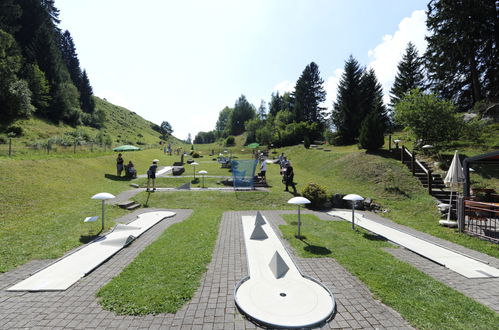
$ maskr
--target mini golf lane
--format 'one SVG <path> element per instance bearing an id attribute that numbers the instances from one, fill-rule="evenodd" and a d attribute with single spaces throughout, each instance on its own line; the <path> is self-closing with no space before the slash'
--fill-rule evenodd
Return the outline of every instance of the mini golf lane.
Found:
<path id="1" fill-rule="evenodd" d="M 271 327 L 290 328 L 300 328 L 318 325 L 329 320 L 333 316 L 335 309 L 335 301 L 330 291 L 317 281 L 309 277 L 304 277 L 296 267 L 274 231 L 261 215 L 256 216 L 243 216 L 242 221 L 248 262 L 249 276 L 239 282 L 235 289 L 235 300 L 239 309 L 251 319 Z"/>
<path id="2" fill-rule="evenodd" d="M 73 253 L 61 259 L 40 271 L 30 277 L 7 289 L 7 291 L 61 291 L 67 289 L 76 282 L 115 254 L 161 220 L 175 215 L 175 212 L 163 211 L 143 213 L 139 215 L 136 220 L 126 225 L 122 224 L 118 224 L 112 232 L 107 235 L 97 239 Z"/>

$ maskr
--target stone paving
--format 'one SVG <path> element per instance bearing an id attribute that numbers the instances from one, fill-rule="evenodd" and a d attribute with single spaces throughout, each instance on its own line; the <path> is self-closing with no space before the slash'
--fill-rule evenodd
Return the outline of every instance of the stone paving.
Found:
<path id="1" fill-rule="evenodd" d="M 245 319 L 238 311 L 234 303 L 233 294 L 235 284 L 247 274 L 245 250 L 240 217 L 244 215 L 252 215 L 256 212 L 226 212 L 223 216 L 213 258 L 193 299 L 175 314 L 163 314 L 143 316 L 122 316 L 106 311 L 101 308 L 95 295 L 98 290 L 115 276 L 139 254 L 144 248 L 155 240 L 169 225 L 184 220 L 192 213 L 188 210 L 171 210 L 178 214 L 174 217 L 162 221 L 141 236 L 126 248 L 120 251 L 107 262 L 79 281 L 68 290 L 57 292 L 8 292 L 4 290 L 52 261 L 33 261 L 14 270 L 0 275 L 0 329 L 31 328 L 38 329 L 115 329 L 119 328 L 136 329 L 254 329 L 258 327 Z M 367 288 L 333 259 L 320 258 L 316 259 L 302 259 L 295 256 L 287 246 L 290 254 L 302 272 L 323 282 L 335 296 L 337 304 L 337 313 L 332 321 L 323 326 L 323 328 L 365 328 L 404 329 L 410 328 L 407 322 L 396 312 L 373 298 Z M 274 228 L 283 221 L 279 214 L 290 212 L 272 211 L 262 212 Z M 142 209 L 120 219 L 124 224 L 133 221 L 138 214 L 159 209 Z M 331 220 L 329 216 L 317 212 L 318 217 Z"/>

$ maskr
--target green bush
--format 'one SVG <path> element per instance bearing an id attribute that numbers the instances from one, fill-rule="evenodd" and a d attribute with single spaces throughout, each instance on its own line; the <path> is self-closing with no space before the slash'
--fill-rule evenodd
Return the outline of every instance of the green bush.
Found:
<path id="1" fill-rule="evenodd" d="M 310 147 L 310 140 L 308 136 L 305 136 L 304 139 L 304 147 L 307 149 L 311 148 Z"/>
<path id="2" fill-rule="evenodd" d="M 322 208 L 328 199 L 328 197 L 327 188 L 318 184 L 314 183 L 308 183 L 302 190 L 301 195 L 302 193 L 302 196 L 310 200 L 311 202 L 310 206 L 313 208 Z"/>
<path id="3" fill-rule="evenodd" d="M 371 113 L 363 120 L 360 128 L 359 137 L 359 141 L 360 147 L 369 151 L 374 150 L 380 149 L 384 144 L 384 125 L 379 116 L 375 113 Z"/>
<path id="4" fill-rule="evenodd" d="M 195 158 L 199 158 L 200 156 L 201 155 L 197 152 L 192 152 L 192 157 Z"/>
<path id="5" fill-rule="evenodd" d="M 235 137 L 231 135 L 232 136 L 228 136 L 225 141 L 225 146 L 233 146 L 235 143 Z"/>

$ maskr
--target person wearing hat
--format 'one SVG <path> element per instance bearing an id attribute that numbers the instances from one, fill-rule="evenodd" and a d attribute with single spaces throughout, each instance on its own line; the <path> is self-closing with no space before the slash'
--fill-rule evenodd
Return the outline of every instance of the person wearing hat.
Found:
<path id="1" fill-rule="evenodd" d="M 149 189 L 149 187 L 152 180 L 152 191 L 154 191 L 156 190 L 155 185 L 156 172 L 157 168 L 157 164 L 158 160 L 156 159 L 154 159 L 152 164 L 149 168 L 147 172 L 148 177 L 146 193 L 147 192 L 151 191 Z"/>

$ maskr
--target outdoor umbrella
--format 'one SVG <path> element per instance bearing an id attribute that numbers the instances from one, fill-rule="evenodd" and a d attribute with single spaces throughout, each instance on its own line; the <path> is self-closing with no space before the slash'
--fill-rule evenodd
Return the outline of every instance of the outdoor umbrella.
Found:
<path id="1" fill-rule="evenodd" d="M 249 148 L 253 148 L 253 149 L 258 147 L 259 145 L 259 143 L 258 143 L 254 142 L 256 143 L 251 143 L 246 146 Z"/>
<path id="2" fill-rule="evenodd" d="M 458 151 L 456 150 L 452 161 L 446 176 L 444 179 L 445 184 L 450 187 L 450 194 L 449 209 L 448 216 L 447 220 L 450 220 L 450 215 L 452 207 L 452 195 L 453 189 L 458 189 L 460 185 L 465 182 L 465 177 L 462 168 L 460 160 L 458 156 Z"/>
<path id="3" fill-rule="evenodd" d="M 128 151 L 134 151 L 141 150 L 141 148 L 131 145 L 123 145 L 115 148 L 113 148 L 113 151 L 119 151 L 117 152 Z"/>

